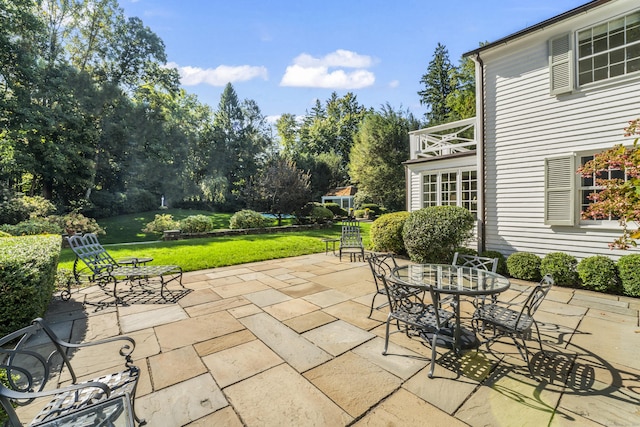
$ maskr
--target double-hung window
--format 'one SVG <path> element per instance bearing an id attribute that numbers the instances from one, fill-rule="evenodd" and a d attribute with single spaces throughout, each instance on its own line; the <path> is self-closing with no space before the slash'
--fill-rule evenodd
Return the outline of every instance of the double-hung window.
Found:
<path id="1" fill-rule="evenodd" d="M 640 11 L 632 13 L 578 32 L 577 36 L 578 48 L 578 84 L 582 85 L 640 71 Z"/>

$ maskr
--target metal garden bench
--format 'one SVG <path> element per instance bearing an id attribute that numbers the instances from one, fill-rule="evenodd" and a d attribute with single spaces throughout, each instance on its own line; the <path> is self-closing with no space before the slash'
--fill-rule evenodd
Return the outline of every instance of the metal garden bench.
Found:
<path id="1" fill-rule="evenodd" d="M 123 397 L 122 402 L 131 407 L 130 424 L 134 419 L 141 425 L 146 423 L 136 416 L 133 402 L 140 373 L 139 369 L 133 365 L 131 355 L 135 347 L 135 340 L 126 336 L 119 336 L 85 343 L 73 344 L 60 339 L 46 323 L 43 319 L 37 318 L 30 325 L 0 338 L 0 370 L 6 374 L 5 380 L 0 382 L 0 403 L 8 416 L 8 426 L 19 427 L 23 425 L 19 417 L 36 411 L 14 409 L 36 402 L 41 404 L 48 401 L 28 426 L 49 425 L 59 425 L 56 420 L 67 419 L 73 414 L 82 412 L 84 420 L 89 419 L 94 420 L 87 424 L 72 423 L 63 425 L 113 425 L 110 421 L 122 415 L 117 406 L 111 405 L 112 411 L 104 411 L 104 401 Z M 122 370 L 79 383 L 78 378 L 82 374 L 79 362 L 74 370 L 72 362 L 77 356 L 80 360 L 104 356 L 106 363 L 123 363 Z M 86 348 L 100 345 L 95 354 Z M 67 382 L 70 375 L 71 384 L 64 386 L 59 385 Z M 85 351 L 90 354 L 80 356 Z"/>
<path id="2" fill-rule="evenodd" d="M 365 258 L 364 248 L 359 225 L 357 221 L 350 222 L 344 222 L 342 226 L 342 230 L 339 245 L 339 256 L 341 261 L 343 252 L 349 254 L 351 262 L 352 261 L 358 258 L 358 254 L 363 262 Z"/>
<path id="3" fill-rule="evenodd" d="M 150 258 L 130 258 L 123 262 L 116 261 L 99 242 L 96 235 L 92 233 L 88 233 L 83 236 L 75 235 L 67 238 L 69 245 L 76 255 L 73 271 L 77 283 L 85 279 L 98 285 L 108 294 L 108 287 L 112 285 L 112 294 L 116 303 L 123 303 L 123 299 L 118 293 L 118 287 L 122 285 L 129 285 L 129 291 L 140 290 L 144 292 L 150 292 L 159 287 L 161 298 L 166 300 L 166 293 L 171 293 L 167 289 L 168 284 L 175 282 L 183 289 L 182 280 L 182 269 L 176 265 L 146 265 Z"/>

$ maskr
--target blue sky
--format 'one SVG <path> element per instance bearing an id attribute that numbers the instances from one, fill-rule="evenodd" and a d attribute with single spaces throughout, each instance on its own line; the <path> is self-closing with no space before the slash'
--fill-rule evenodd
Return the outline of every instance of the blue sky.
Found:
<path id="1" fill-rule="evenodd" d="M 273 119 L 283 113 L 302 115 L 311 109 L 317 99 L 324 103 L 334 90 L 341 97 L 349 91 L 355 94 L 360 104 L 378 109 L 387 102 L 394 108 L 408 109 L 420 118 L 427 111 L 419 102 L 420 78 L 426 71 L 438 41 L 446 46 L 452 63 L 457 65 L 462 54 L 476 48 L 481 41 L 493 41 L 586 3 L 585 0 L 327 0 L 119 0 L 127 16 L 137 16 L 164 41 L 169 63 L 180 70 L 182 86 L 189 92 L 197 95 L 200 101 L 216 108 L 226 82 L 232 83 L 240 99 L 254 99 L 264 115 Z"/>

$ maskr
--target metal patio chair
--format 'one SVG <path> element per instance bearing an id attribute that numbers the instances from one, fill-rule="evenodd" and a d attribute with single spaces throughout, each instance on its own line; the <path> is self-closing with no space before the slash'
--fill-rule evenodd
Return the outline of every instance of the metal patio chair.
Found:
<path id="1" fill-rule="evenodd" d="M 455 252 L 452 263 L 452 265 L 462 267 L 469 267 L 481 269 L 495 273 L 497 271 L 498 263 L 498 258 L 483 257 L 475 255 L 464 254 L 457 252 Z M 475 307 L 485 302 L 486 296 L 474 298 L 473 303 Z M 453 297 L 448 297 L 440 302 L 449 302 L 453 304 Z M 491 301 L 496 302 L 496 297 L 494 294 Z"/>
<path id="2" fill-rule="evenodd" d="M 382 304 L 375 306 L 375 301 L 377 296 L 382 295 L 386 296 L 386 289 L 382 281 L 384 277 L 389 275 L 398 265 L 394 256 L 392 253 L 372 253 L 368 256 L 367 260 L 371 270 L 376 288 L 376 293 L 373 295 L 371 305 L 370 312 L 368 316 L 370 318 L 375 308 L 377 310 L 388 305 L 388 301 L 386 301 Z M 410 292 L 415 295 L 420 295 L 424 294 L 424 290 L 415 288 Z M 420 298 L 421 302 L 424 298 Z"/>
<path id="3" fill-rule="evenodd" d="M 171 293 L 167 289 L 168 284 L 175 282 L 184 290 L 182 283 L 182 269 L 176 265 L 146 265 L 147 259 L 140 263 L 135 259 L 128 259 L 126 263 L 116 261 L 99 242 L 97 236 L 91 232 L 83 235 L 75 235 L 67 238 L 69 245 L 76 255 L 73 268 L 74 277 L 78 283 L 84 278 L 98 285 L 108 294 L 109 292 L 107 288 L 111 283 L 113 287 L 112 294 L 116 303 L 122 302 L 122 298 L 117 293 L 118 286 L 123 284 L 128 285 L 131 292 L 137 287 L 141 292 L 149 292 L 159 285 L 161 298 L 167 300 L 165 293 Z"/>
<path id="4" fill-rule="evenodd" d="M 541 353 L 544 355 L 540 333 L 534 315 L 538 309 L 554 283 L 552 275 L 545 275 L 538 285 L 534 287 L 522 303 L 506 303 L 498 301 L 494 303 L 478 306 L 473 315 L 472 322 L 474 329 L 485 339 L 484 343 L 490 352 L 489 344 L 503 337 L 509 336 L 516 346 L 520 354 L 527 364 L 531 372 L 531 368 L 526 340 L 531 338 L 533 326 L 535 328 Z M 489 327 L 493 334 L 487 338 L 486 331 Z M 522 346 L 518 340 L 522 341 Z"/>
<path id="5" fill-rule="evenodd" d="M 341 261 L 343 252 L 349 254 L 351 261 L 356 260 L 358 256 L 363 260 L 365 259 L 364 247 L 360 231 L 359 223 L 356 221 L 349 221 L 347 222 L 343 222 L 341 235 L 339 245 L 339 256 Z"/>
<path id="6" fill-rule="evenodd" d="M 28 326 L 0 338 L 0 369 L 6 373 L 6 382 L 0 382 L 0 403 L 8 416 L 8 426 L 19 427 L 23 425 L 14 407 L 30 405 L 35 399 L 46 398 L 52 399 L 40 411 L 29 425 L 36 426 L 118 396 L 124 396 L 130 400 L 132 407 L 140 372 L 138 368 L 133 365 L 131 355 L 135 347 L 135 341 L 126 335 L 84 343 L 75 344 L 64 341 L 58 337 L 43 319 L 37 318 Z M 122 370 L 87 381 L 78 382 L 78 374 L 74 369 L 72 362 L 75 354 L 79 349 L 99 345 L 104 347 L 103 351 L 111 349 L 118 352 L 122 359 L 123 365 Z M 70 375 L 71 381 L 69 385 L 56 387 L 61 381 L 60 374 Z M 134 418 L 141 425 L 146 423 L 137 417 L 134 410 Z M 100 414 L 106 418 L 104 425 L 108 425 L 109 414 Z M 115 343 L 115 348 L 108 343 Z"/>
<path id="7" fill-rule="evenodd" d="M 404 332 L 409 336 L 418 337 L 431 347 L 431 363 L 428 375 L 431 379 L 434 373 L 437 342 L 444 342 L 453 347 L 453 337 L 450 330 L 449 321 L 454 317 L 454 313 L 439 308 L 433 304 L 426 304 L 414 293 L 415 289 L 398 283 L 385 276 L 380 276 L 386 292 L 390 309 L 386 322 L 385 341 L 383 355 L 387 355 L 391 321 L 395 321 L 400 332 Z M 437 301 L 437 297 L 429 287 L 432 301 Z"/>

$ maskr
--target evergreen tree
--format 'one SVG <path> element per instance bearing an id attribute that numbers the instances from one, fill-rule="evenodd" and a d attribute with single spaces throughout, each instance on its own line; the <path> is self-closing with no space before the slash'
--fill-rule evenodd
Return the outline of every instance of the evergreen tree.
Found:
<path id="1" fill-rule="evenodd" d="M 444 123 L 448 121 L 451 109 L 447 104 L 447 97 L 453 92 L 454 88 L 451 83 L 451 73 L 454 68 L 449 59 L 448 51 L 444 45 L 438 43 L 434 53 L 433 57 L 428 66 L 427 73 L 423 75 L 420 81 L 424 86 L 424 90 L 419 91 L 420 103 L 427 106 L 429 110 L 425 115 L 428 127 Z"/>

